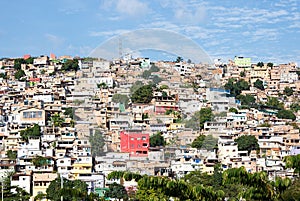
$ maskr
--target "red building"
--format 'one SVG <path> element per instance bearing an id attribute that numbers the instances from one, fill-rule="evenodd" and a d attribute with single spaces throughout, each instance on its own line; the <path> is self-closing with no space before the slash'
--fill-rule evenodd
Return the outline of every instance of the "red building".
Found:
<path id="1" fill-rule="evenodd" d="M 141 131 L 133 131 L 127 130 L 125 131 L 121 131 L 120 134 L 121 152 L 125 152 L 130 153 L 131 156 L 148 156 L 149 142 L 149 134 L 144 133 Z"/>

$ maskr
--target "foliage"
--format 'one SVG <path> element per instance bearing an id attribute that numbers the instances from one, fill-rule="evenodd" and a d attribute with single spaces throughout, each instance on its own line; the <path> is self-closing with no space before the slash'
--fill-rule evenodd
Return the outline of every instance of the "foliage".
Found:
<path id="1" fill-rule="evenodd" d="M 114 94 L 112 97 L 112 102 L 117 103 L 123 103 L 125 106 L 125 108 L 128 108 L 129 99 L 127 95 L 119 94 Z"/>
<path id="2" fill-rule="evenodd" d="M 284 92 L 285 95 L 289 96 L 293 95 L 294 91 L 293 89 L 289 87 L 285 87 L 283 92 Z"/>
<path id="3" fill-rule="evenodd" d="M 0 78 L 7 79 L 7 73 L 0 73 Z"/>
<path id="4" fill-rule="evenodd" d="M 300 173 L 300 154 L 296 155 L 294 155 L 286 156 L 283 161 L 286 163 L 286 168 L 292 168 L 294 169 L 294 173 L 295 173 L 299 175 Z"/>
<path id="5" fill-rule="evenodd" d="M 258 140 L 257 140 L 255 136 L 251 135 L 243 135 L 235 139 L 235 143 L 236 141 L 238 145 L 238 150 L 245 151 L 251 152 L 249 151 L 253 150 L 258 150 L 259 148 Z"/>
<path id="6" fill-rule="evenodd" d="M 3 189 L 3 201 L 7 201 L 22 200 L 29 200 L 30 198 L 30 194 L 20 187 L 16 186 L 5 186 Z"/>
<path id="7" fill-rule="evenodd" d="M 204 123 L 207 121 L 212 121 L 213 117 L 212 109 L 208 107 L 206 108 L 201 108 L 201 110 L 194 113 L 194 114 L 191 118 L 191 119 L 186 121 L 185 126 L 187 128 L 191 128 L 195 130 L 199 129 L 199 128 L 203 129 L 204 127 Z"/>
<path id="8" fill-rule="evenodd" d="M 246 75 L 245 71 L 241 71 L 240 73 L 240 77 L 245 77 Z"/>
<path id="9" fill-rule="evenodd" d="M 75 71 L 79 70 L 78 60 L 76 59 L 72 59 L 74 60 L 68 60 L 64 63 L 63 64 L 61 69 L 64 71 Z"/>
<path id="10" fill-rule="evenodd" d="M 53 126 L 56 127 L 61 127 L 62 125 L 65 121 L 64 117 L 63 119 L 59 114 L 53 114 L 51 117 L 51 121 Z"/>
<path id="11" fill-rule="evenodd" d="M 123 178 L 127 181 L 131 181 L 133 179 L 137 182 L 143 177 L 139 174 L 125 171 L 114 171 L 110 173 L 109 173 L 107 177 L 108 180 L 116 179 L 120 179 Z"/>
<path id="12" fill-rule="evenodd" d="M 282 200 L 287 201 L 296 201 L 300 200 L 300 179 L 299 178 L 295 179 L 292 183 L 292 185 L 291 185 L 283 192 L 281 198 L 282 196 Z"/>
<path id="13" fill-rule="evenodd" d="M 178 63 L 183 61 L 183 58 L 179 56 L 176 58 L 176 62 Z"/>
<path id="14" fill-rule="evenodd" d="M 166 142 L 165 142 L 164 138 L 160 132 L 159 132 L 155 134 L 150 137 L 150 147 L 165 146 Z"/>
<path id="15" fill-rule="evenodd" d="M 294 112 L 298 112 L 300 110 L 300 106 L 299 103 L 292 103 L 290 106 L 290 110 Z"/>
<path id="16" fill-rule="evenodd" d="M 203 149 L 212 150 L 216 147 L 217 141 L 218 140 L 211 135 L 206 135 L 208 136 L 202 135 L 200 135 L 193 141 L 191 146 L 194 148 L 201 149 L 201 148 Z"/>
<path id="17" fill-rule="evenodd" d="M 273 63 L 269 62 L 268 64 L 267 62 L 267 66 L 272 68 L 273 67 Z"/>
<path id="18" fill-rule="evenodd" d="M 31 137 L 40 137 L 41 135 L 41 130 L 39 125 L 38 124 L 34 124 L 34 126 L 33 127 L 29 127 L 25 129 L 20 131 L 20 133 L 22 140 L 26 141 L 27 142 L 29 141 L 27 140 Z"/>
<path id="19" fill-rule="evenodd" d="M 248 82 L 243 79 L 241 79 L 237 81 L 235 79 L 231 78 L 230 78 L 226 84 L 225 83 L 224 87 L 226 90 L 230 90 L 230 94 L 234 96 L 235 97 L 239 95 L 240 95 L 242 90 L 249 90 L 250 86 Z"/>
<path id="20" fill-rule="evenodd" d="M 258 79 L 253 83 L 254 87 L 255 87 L 261 90 L 265 90 L 264 89 L 263 81 L 259 79 Z"/>
<path id="21" fill-rule="evenodd" d="M 167 85 L 161 85 L 159 88 L 160 92 L 161 91 L 165 89 L 169 89 L 169 86 Z"/>
<path id="22" fill-rule="evenodd" d="M 47 195 L 47 198 L 52 200 L 53 201 L 60 201 L 62 195 L 64 201 L 84 200 L 87 200 L 92 201 L 88 195 L 87 187 L 86 183 L 80 180 L 68 180 L 64 178 L 63 181 L 63 187 L 61 190 L 61 178 L 59 177 L 52 181 L 51 182 L 46 191 Z"/>
<path id="23" fill-rule="evenodd" d="M 152 100 L 153 96 L 153 92 L 152 85 L 148 84 L 149 85 L 145 85 L 141 87 L 134 92 L 131 97 L 131 101 L 134 103 L 150 103 Z"/>
<path id="24" fill-rule="evenodd" d="M 277 109 L 283 109 L 283 103 L 279 101 L 277 97 L 269 97 L 271 96 L 267 97 L 268 99 L 266 103 L 266 105 Z"/>
<path id="25" fill-rule="evenodd" d="M 32 159 L 32 161 L 33 165 L 37 167 L 41 167 L 47 165 L 48 163 L 48 159 L 42 156 L 36 156 L 36 157 Z"/>
<path id="26" fill-rule="evenodd" d="M 154 75 L 152 78 L 152 82 L 155 84 L 159 84 L 162 80 L 163 79 L 158 76 L 158 75 Z"/>
<path id="27" fill-rule="evenodd" d="M 263 67 L 264 65 L 264 63 L 262 62 L 258 62 L 257 65 L 259 67 Z"/>
<path id="28" fill-rule="evenodd" d="M 20 81 L 22 77 L 26 76 L 26 75 L 24 71 L 20 69 L 20 70 L 17 71 L 14 76 L 16 77 L 14 78 Z"/>
<path id="29" fill-rule="evenodd" d="M 248 173 L 244 167 L 239 168 L 231 168 L 227 170 L 223 174 L 223 184 L 237 183 L 246 186 L 243 191 L 240 192 L 240 196 L 248 200 L 266 200 L 273 201 L 282 200 L 282 194 L 291 184 L 291 180 L 287 178 L 282 179 L 277 177 L 275 181 L 270 181 L 266 172 L 262 172 Z"/>
<path id="30" fill-rule="evenodd" d="M 253 105 L 256 101 L 255 97 L 252 95 L 247 94 L 245 95 L 238 95 L 236 98 L 241 101 L 241 105 L 249 106 Z"/>
<path id="31" fill-rule="evenodd" d="M 95 156 L 99 156 L 103 155 L 104 150 L 103 148 L 105 144 L 105 141 L 103 135 L 99 130 L 95 130 L 95 133 L 94 134 L 89 136 L 89 140 L 91 145 L 92 156 L 95 157 Z"/>
<path id="32" fill-rule="evenodd" d="M 10 159 L 16 159 L 17 157 L 17 151 L 8 150 L 6 153 L 7 157 Z"/>
<path id="33" fill-rule="evenodd" d="M 67 107 L 69 108 L 65 108 L 65 110 L 63 114 L 70 117 L 72 119 L 74 119 L 74 116 L 73 107 Z"/>
<path id="34" fill-rule="evenodd" d="M 110 190 L 106 191 L 105 196 L 106 197 L 117 199 L 119 200 L 122 199 L 125 201 L 129 199 L 128 198 L 127 192 L 124 186 L 121 185 L 114 182 L 114 183 L 109 185 L 109 189 Z"/>
<path id="35" fill-rule="evenodd" d="M 238 110 L 235 108 L 229 108 L 229 112 L 234 113 L 238 113 Z"/>
<path id="36" fill-rule="evenodd" d="M 98 83 L 97 86 L 98 88 L 103 89 L 107 89 L 108 87 L 106 83 L 104 82 L 100 83 Z"/>
<path id="37" fill-rule="evenodd" d="M 295 114 L 290 110 L 281 109 L 283 110 L 279 110 L 276 116 L 279 118 L 284 119 L 290 119 L 294 121 L 296 118 Z"/>
<path id="38" fill-rule="evenodd" d="M 141 81 L 137 81 L 131 86 L 130 91 L 132 95 L 136 90 L 137 90 L 144 85 Z"/>

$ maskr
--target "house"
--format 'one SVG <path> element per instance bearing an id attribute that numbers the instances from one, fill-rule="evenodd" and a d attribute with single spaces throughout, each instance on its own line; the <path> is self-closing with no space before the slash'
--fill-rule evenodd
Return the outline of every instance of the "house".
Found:
<path id="1" fill-rule="evenodd" d="M 131 156 L 148 156 L 149 144 L 149 134 L 144 132 L 140 130 L 124 130 L 120 132 L 121 152 L 125 152 L 130 153 Z"/>

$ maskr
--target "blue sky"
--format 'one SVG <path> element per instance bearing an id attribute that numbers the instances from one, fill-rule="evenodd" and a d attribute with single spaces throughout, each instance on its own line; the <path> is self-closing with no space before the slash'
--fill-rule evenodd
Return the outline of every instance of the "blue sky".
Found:
<path id="1" fill-rule="evenodd" d="M 194 0 L 154 0 L 150 1 L 136 0 L 52 0 L 0 1 L 0 57 L 20 57 L 27 53 L 35 56 L 52 53 L 59 55 L 86 56 L 96 47 L 111 37 L 130 31 L 146 28 L 160 28 L 179 33 L 193 40 L 201 46 L 213 59 L 220 58 L 225 62 L 237 56 L 251 57 L 255 61 L 286 63 L 293 61 L 300 62 L 300 0 L 212 0 L 208 1 Z"/>

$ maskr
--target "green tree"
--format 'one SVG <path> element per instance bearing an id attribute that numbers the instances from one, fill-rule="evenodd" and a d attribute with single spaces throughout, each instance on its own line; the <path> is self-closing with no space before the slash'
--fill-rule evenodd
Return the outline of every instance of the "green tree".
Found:
<path id="1" fill-rule="evenodd" d="M 296 118 L 295 114 L 290 110 L 280 109 L 282 110 L 279 110 L 276 116 L 279 118 L 284 119 L 290 119 L 294 121 Z"/>
<path id="2" fill-rule="evenodd" d="M 53 201 L 60 201 L 62 195 L 64 201 L 84 200 L 89 200 L 88 192 L 87 189 L 87 185 L 85 182 L 78 180 L 68 180 L 64 178 L 63 181 L 63 188 L 61 188 L 61 179 L 62 178 L 58 177 L 55 180 L 51 181 L 51 182 L 46 191 L 47 195 L 46 197 L 49 199 Z"/>
<path id="3" fill-rule="evenodd" d="M 241 105 L 248 106 L 252 106 L 256 101 L 255 97 L 252 95 L 247 94 L 245 95 L 238 95 L 236 98 L 241 101 Z"/>
<path id="4" fill-rule="evenodd" d="M 152 72 L 159 72 L 160 70 L 160 68 L 155 65 L 151 65 L 150 70 Z"/>
<path id="5" fill-rule="evenodd" d="M 105 193 L 105 197 L 113 198 L 118 200 L 122 200 L 121 199 L 125 201 L 128 200 L 128 195 L 126 190 L 124 186 L 121 185 L 114 182 L 114 183 L 109 185 L 109 190 Z"/>
<path id="6" fill-rule="evenodd" d="M 298 175 L 299 178 L 300 172 L 300 154 L 297 155 L 292 155 L 284 157 L 284 160 L 283 160 L 286 164 L 286 168 L 290 168 L 294 169 L 294 173 Z"/>
<path id="7" fill-rule="evenodd" d="M 57 114 L 53 114 L 51 117 L 51 122 L 54 128 L 55 127 L 61 127 L 62 125 L 65 121 L 65 119 L 60 116 L 60 115 L 56 113 Z"/>
<path id="8" fill-rule="evenodd" d="M 145 70 L 142 74 L 141 76 L 145 79 L 149 79 L 149 78 L 151 75 L 151 71 L 149 70 Z"/>
<path id="9" fill-rule="evenodd" d="M 6 153 L 6 154 L 9 159 L 13 159 L 13 160 L 17 158 L 17 151 L 8 150 Z"/>
<path id="10" fill-rule="evenodd" d="M 284 92 L 285 95 L 289 96 L 293 95 L 294 91 L 293 89 L 289 87 L 285 87 Z"/>
<path id="11" fill-rule="evenodd" d="M 22 58 L 16 58 L 14 61 L 14 69 L 18 71 L 21 70 L 21 64 L 26 64 L 26 61 Z"/>
<path id="12" fill-rule="evenodd" d="M 240 95 L 242 90 L 249 90 L 250 86 L 248 82 L 243 79 L 241 79 L 237 81 L 235 79 L 231 78 L 230 78 L 226 84 L 225 83 L 224 87 L 226 90 L 230 90 L 230 94 L 234 96 L 235 97 L 239 95 Z"/>
<path id="13" fill-rule="evenodd" d="M 204 123 L 208 121 L 212 121 L 213 120 L 213 116 L 212 109 L 208 107 L 206 108 L 201 108 L 201 110 L 194 113 L 194 114 L 191 118 L 191 119 L 186 121 L 185 123 L 185 127 L 187 128 L 191 128 L 195 130 L 199 129 L 199 128 L 203 129 L 204 127 Z"/>
<path id="14" fill-rule="evenodd" d="M 27 142 L 29 141 L 27 140 L 31 137 L 40 137 L 41 135 L 41 130 L 39 125 L 37 124 L 35 124 L 31 127 L 29 127 L 25 129 L 20 131 L 20 133 L 22 140 L 26 141 Z"/>
<path id="15" fill-rule="evenodd" d="M 179 56 L 176 58 L 176 62 L 178 63 L 183 61 L 183 58 Z"/>
<path id="16" fill-rule="evenodd" d="M 119 94 L 114 94 L 112 97 L 112 102 L 117 103 L 123 103 L 125 106 L 125 108 L 128 108 L 129 99 L 127 95 Z"/>
<path id="17" fill-rule="evenodd" d="M 74 119 L 74 114 L 73 107 L 69 107 L 64 109 L 64 113 L 63 114 L 67 116 L 69 116 L 69 118 Z"/>
<path id="18" fill-rule="evenodd" d="M 140 81 L 136 81 L 131 87 L 130 90 L 131 94 L 132 94 L 141 87 L 145 85 Z"/>
<path id="19" fill-rule="evenodd" d="M 131 97 L 131 101 L 134 103 L 150 103 L 152 101 L 153 97 L 153 92 L 152 85 L 148 84 L 149 85 L 145 85 L 141 87 L 134 92 Z"/>
<path id="20" fill-rule="evenodd" d="M 300 199 L 300 179 L 298 178 L 296 179 L 295 179 L 289 187 L 289 188 L 286 189 L 282 194 L 282 200 L 287 201 L 299 201 Z"/>
<path id="21" fill-rule="evenodd" d="M 273 67 L 273 63 L 269 62 L 268 64 L 267 62 L 267 66 L 272 68 Z"/>
<path id="22" fill-rule="evenodd" d="M 95 130 L 95 132 L 94 134 L 89 136 L 89 140 L 91 145 L 92 156 L 94 157 L 103 155 L 104 153 L 104 148 L 105 142 L 103 134 L 100 130 Z"/>
<path id="23" fill-rule="evenodd" d="M 255 87 L 261 90 L 264 90 L 264 85 L 262 80 L 258 79 L 253 83 L 254 87 Z"/>
<path id="24" fill-rule="evenodd" d="M 299 103 L 292 103 L 290 106 L 290 110 L 294 112 L 298 112 L 300 110 L 300 106 Z"/>
<path id="25" fill-rule="evenodd" d="M 166 142 L 165 142 L 164 138 L 160 132 L 157 132 L 157 133 L 151 136 L 150 137 L 150 147 L 165 146 Z"/>
<path id="26" fill-rule="evenodd" d="M 258 62 L 257 65 L 259 67 L 263 67 L 264 65 L 264 63 L 262 62 Z"/>
<path id="27" fill-rule="evenodd" d="M 258 140 L 257 140 L 255 136 L 251 135 L 243 135 L 235 139 L 235 143 L 236 141 L 238 145 L 238 150 L 245 151 L 251 152 L 249 151 L 253 150 L 258 150 L 259 148 Z"/>
<path id="28" fill-rule="evenodd" d="M 271 96 L 267 97 L 268 99 L 266 103 L 266 105 L 271 107 L 279 109 L 283 109 L 283 103 L 279 101 L 277 97 L 269 97 Z"/>
<path id="29" fill-rule="evenodd" d="M 45 166 L 48 165 L 48 159 L 42 156 L 36 156 L 36 157 L 32 159 L 32 162 L 34 166 L 39 167 Z"/>
<path id="30" fill-rule="evenodd" d="M 229 112 L 234 113 L 238 113 L 238 110 L 235 108 L 229 108 Z"/>
<path id="31" fill-rule="evenodd" d="M 74 60 L 68 60 L 64 63 L 63 64 L 61 69 L 64 71 L 75 71 L 79 70 L 78 60 L 76 59 L 72 59 Z"/>
<path id="32" fill-rule="evenodd" d="M 152 78 L 152 82 L 155 84 L 159 84 L 162 80 L 162 78 L 158 77 L 160 76 L 154 75 Z"/>
<path id="33" fill-rule="evenodd" d="M 22 78 L 27 75 L 25 73 L 23 70 L 18 70 L 15 74 L 14 76 L 16 77 L 14 78 L 20 81 L 21 79 Z"/>
<path id="34" fill-rule="evenodd" d="M 217 141 L 218 140 L 211 135 L 206 135 L 208 136 L 202 135 L 200 135 L 193 141 L 191 146 L 194 148 L 201 149 L 201 148 L 203 149 L 212 150 L 216 147 Z"/>
<path id="35" fill-rule="evenodd" d="M 104 82 L 100 83 L 98 83 L 97 86 L 99 89 L 107 89 L 108 87 L 106 83 Z"/>
<path id="36" fill-rule="evenodd" d="M 7 73 L 0 73 L 0 78 L 7 79 Z"/>
<path id="37" fill-rule="evenodd" d="M 245 71 L 241 71 L 240 73 L 240 77 L 245 77 L 246 75 Z"/>

